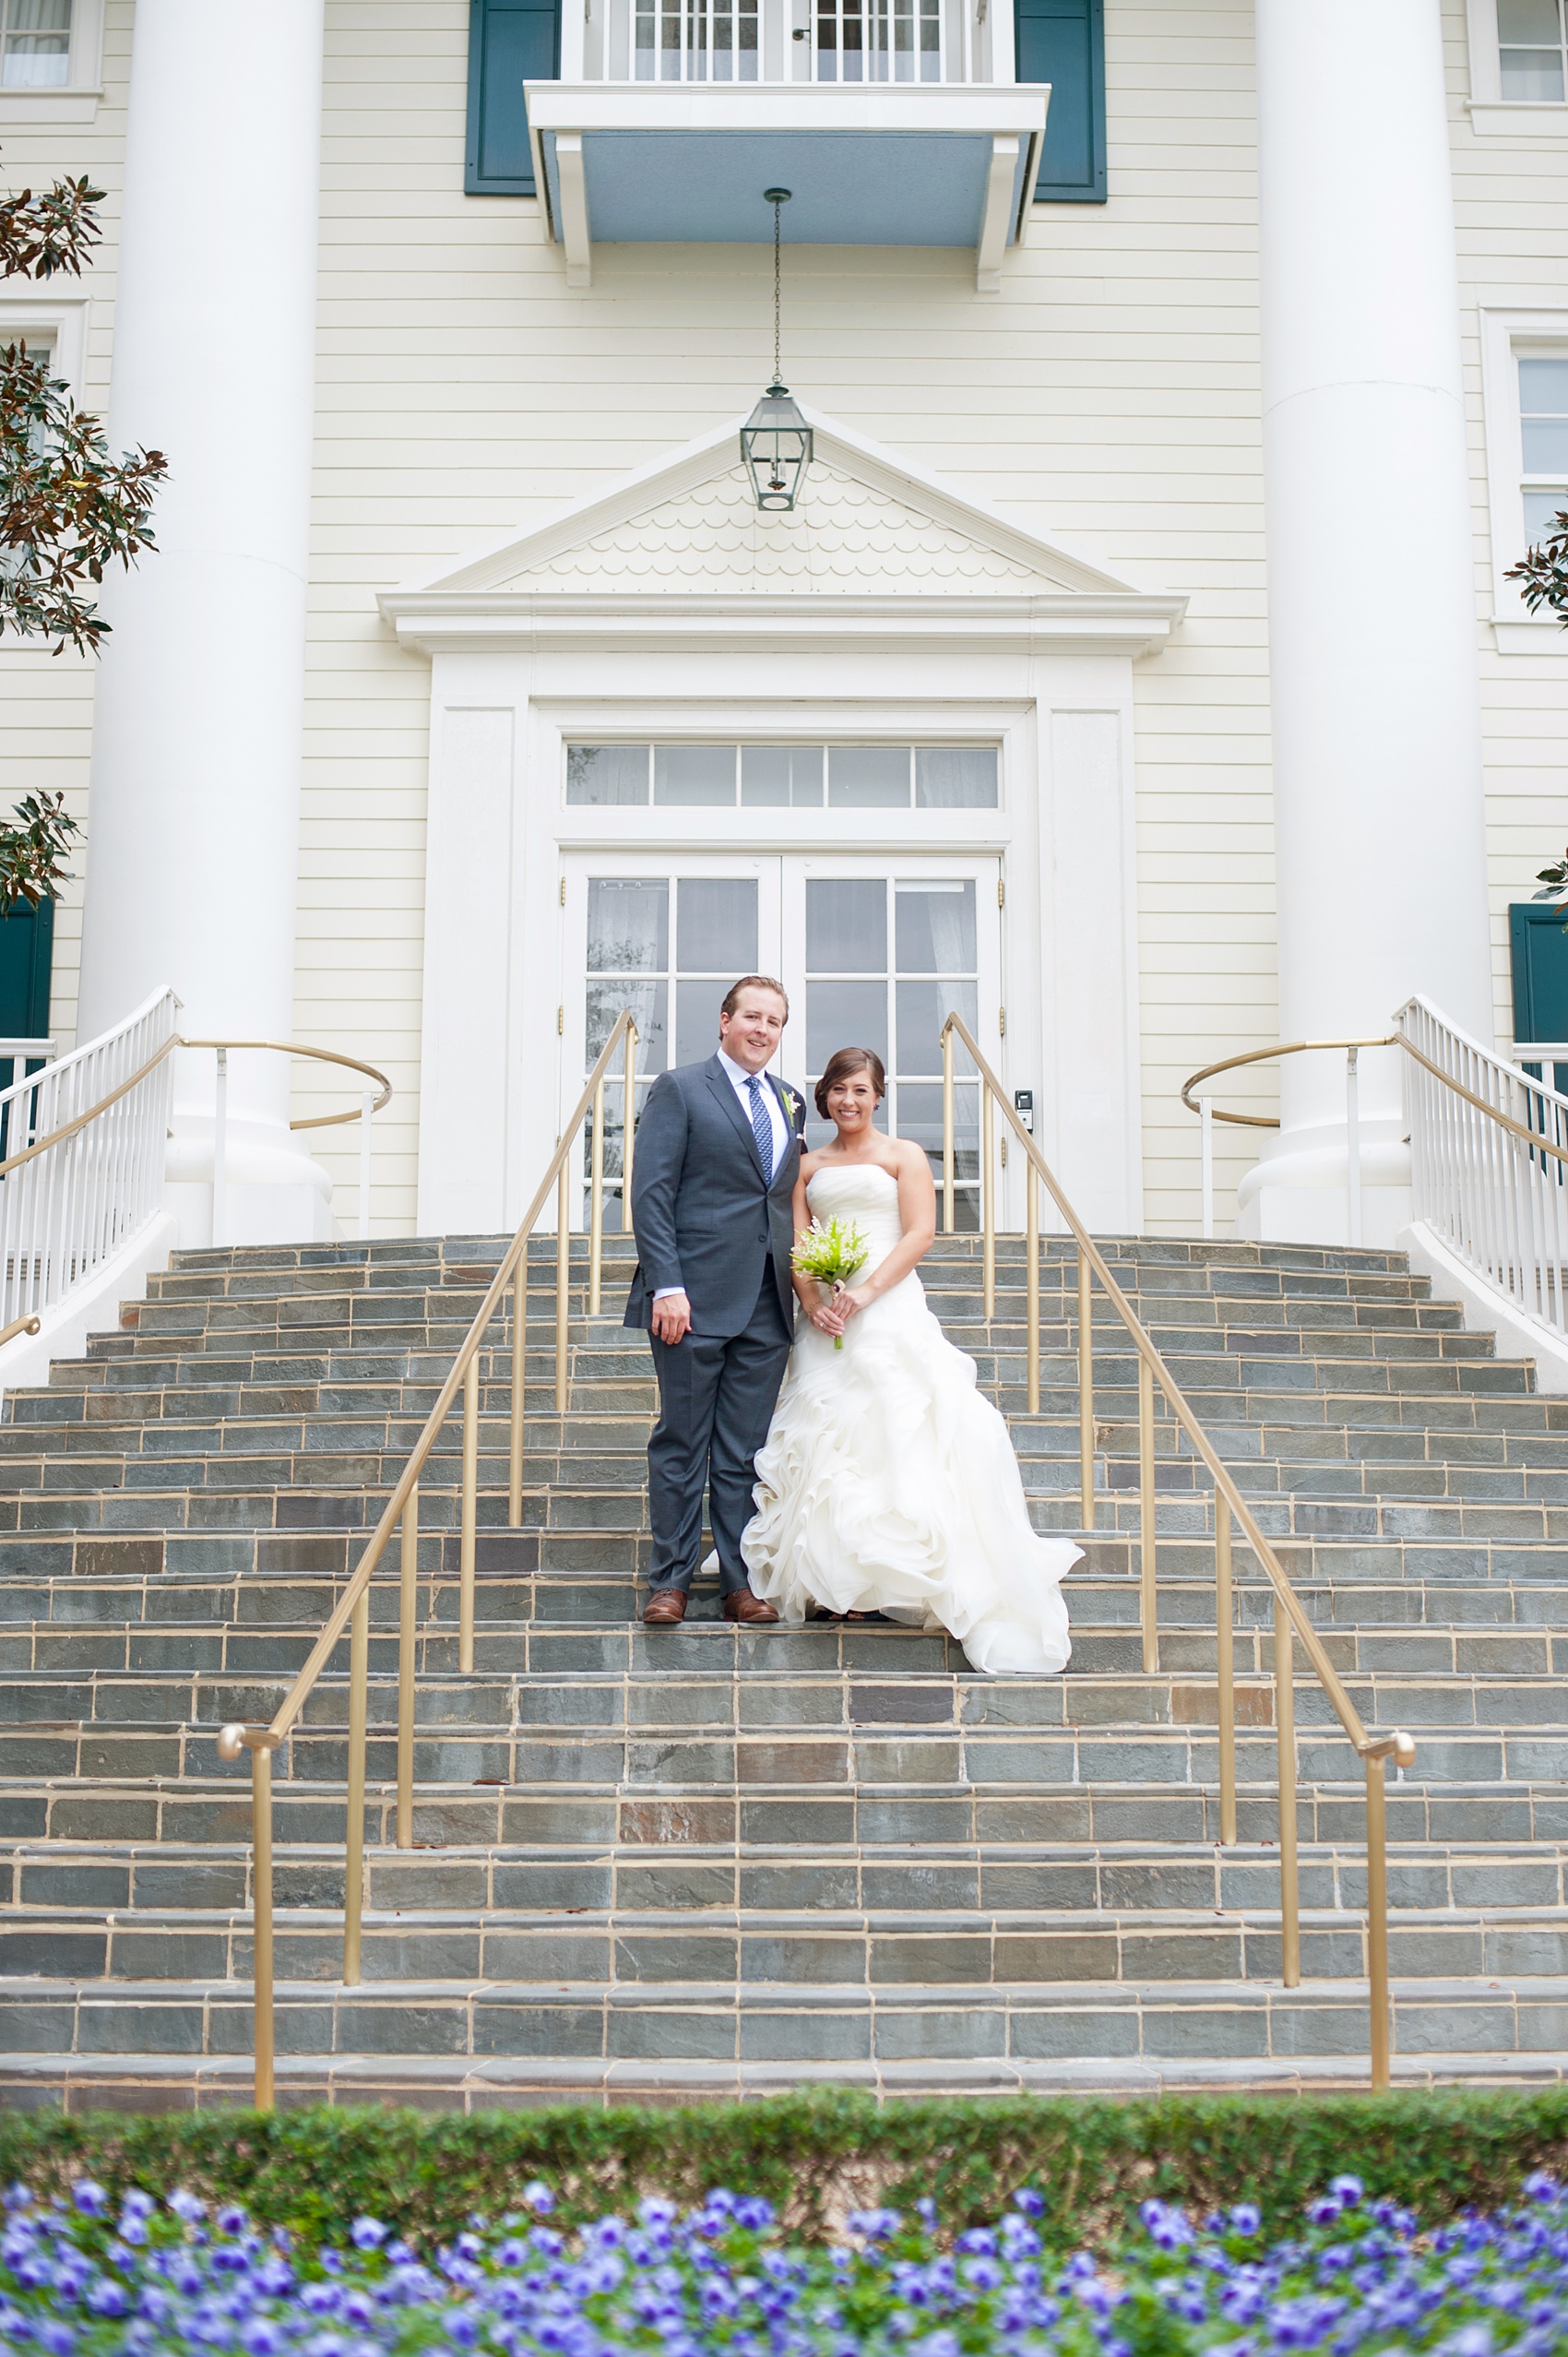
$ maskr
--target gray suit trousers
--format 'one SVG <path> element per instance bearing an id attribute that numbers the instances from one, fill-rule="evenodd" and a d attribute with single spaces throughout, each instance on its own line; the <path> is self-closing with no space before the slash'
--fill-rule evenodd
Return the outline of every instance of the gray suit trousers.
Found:
<path id="1" fill-rule="evenodd" d="M 704 1488 L 707 1488 L 711 1530 L 719 1559 L 721 1593 L 727 1597 L 749 1587 L 739 1542 L 754 1509 L 754 1456 L 766 1439 L 790 1348 L 770 1258 L 759 1266 L 757 1300 L 747 1326 L 732 1338 L 714 1338 L 690 1333 L 677 1345 L 651 1339 L 659 1388 L 660 1413 L 648 1445 L 650 1527 L 652 1534 L 651 1587 L 688 1589 L 700 1550 Z"/>

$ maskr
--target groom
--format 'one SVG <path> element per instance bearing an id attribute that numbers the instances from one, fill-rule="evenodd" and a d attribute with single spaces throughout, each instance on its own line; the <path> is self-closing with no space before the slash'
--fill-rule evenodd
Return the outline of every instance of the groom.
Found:
<path id="1" fill-rule="evenodd" d="M 751 1592 L 740 1550 L 741 1536 L 753 1513 L 754 1458 L 766 1438 L 790 1347 L 796 1303 L 790 1278 L 792 1191 L 799 1170 L 804 1103 L 766 1074 L 789 1018 L 788 999 L 777 981 L 752 974 L 736 982 L 721 1003 L 719 1050 L 707 1062 L 671 1068 L 655 1080 L 636 1132 L 631 1209 L 639 1256 L 624 1322 L 650 1331 L 661 1410 L 648 1445 L 652 1593 L 642 1618 L 655 1627 L 682 1622 L 699 1553 L 706 1484 L 725 1618 L 749 1624 L 774 1623 L 777 1612 Z"/>

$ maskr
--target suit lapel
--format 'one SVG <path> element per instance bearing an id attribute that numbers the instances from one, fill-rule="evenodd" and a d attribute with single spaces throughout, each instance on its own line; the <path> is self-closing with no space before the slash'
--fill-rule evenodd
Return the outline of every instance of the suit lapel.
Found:
<path id="1" fill-rule="evenodd" d="M 764 1174 L 755 1137 L 730 1079 L 716 1055 L 704 1066 L 707 1082 L 746 1148 L 759 1180 L 763 1180 Z"/>

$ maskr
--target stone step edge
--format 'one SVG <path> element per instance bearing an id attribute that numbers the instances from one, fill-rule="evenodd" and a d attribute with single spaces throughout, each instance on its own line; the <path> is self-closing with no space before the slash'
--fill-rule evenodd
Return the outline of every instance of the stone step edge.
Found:
<path id="1" fill-rule="evenodd" d="M 943 2060 L 816 2063 L 622 2060 L 609 2062 L 465 2057 L 422 2059 L 369 2054 L 276 2058 L 279 2105 L 324 2102 L 435 2108 L 457 2114 L 564 2103 L 584 2108 L 766 2099 L 786 2091 L 824 2086 L 850 2087 L 885 2100 L 1063 2094 L 1156 2095 L 1233 2089 L 1332 2092 L 1365 2089 L 1370 2078 L 1370 2056 L 1351 2051 L 1341 2055 L 1225 2059 Z M 253 2064 L 245 2056 L 0 2054 L 0 2108 L 82 2112 L 137 2109 L 244 2110 L 251 2102 Z M 1568 2073 L 1568 2055 L 1500 2051 L 1392 2056 L 1393 2083 L 1414 2087 L 1556 2084 Z"/>

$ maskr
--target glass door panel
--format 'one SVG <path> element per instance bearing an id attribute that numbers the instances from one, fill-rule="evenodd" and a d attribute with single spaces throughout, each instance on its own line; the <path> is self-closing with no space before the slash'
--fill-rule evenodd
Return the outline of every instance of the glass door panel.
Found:
<path id="1" fill-rule="evenodd" d="M 733 860 L 704 855 L 666 859 L 583 855 L 567 864 L 561 1021 L 564 1046 L 561 1119 L 564 1119 L 623 1008 L 630 1006 L 637 1024 L 636 1074 L 638 1112 L 655 1077 L 669 1065 L 705 1060 L 719 1045 L 719 1007 L 731 984 L 746 971 L 778 971 L 779 963 L 779 862 L 776 859 Z M 605 1227 L 621 1228 L 624 1068 L 618 1055 L 605 1084 Z M 585 1194 L 590 1173 L 591 1141 L 585 1136 L 582 1177 Z"/>
<path id="2" fill-rule="evenodd" d="M 904 861 L 804 859 L 785 862 L 786 982 L 798 1010 L 803 999 L 805 1079 L 808 1095 L 835 1049 L 850 1045 L 870 1048 L 883 1060 L 889 1083 L 879 1125 L 924 1146 L 940 1178 L 943 1142 L 942 1025 L 956 1011 L 980 1038 L 982 1008 L 993 1009 L 999 995 L 1000 955 L 996 861 Z M 978 1225 L 979 1105 L 972 1060 L 959 1048 L 955 1107 L 956 1220 L 965 1229 Z M 832 1129 L 812 1113 L 808 1142 L 825 1143 Z"/>

